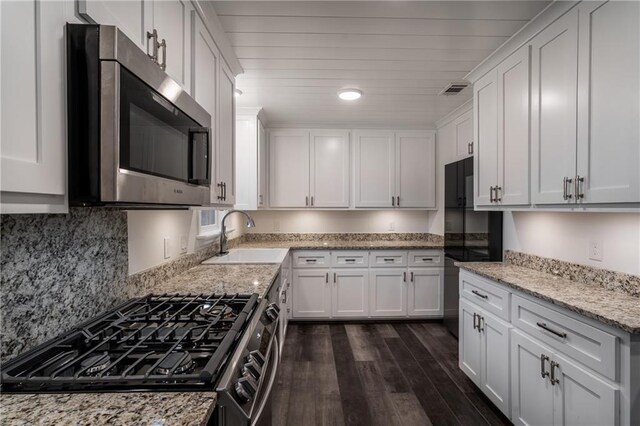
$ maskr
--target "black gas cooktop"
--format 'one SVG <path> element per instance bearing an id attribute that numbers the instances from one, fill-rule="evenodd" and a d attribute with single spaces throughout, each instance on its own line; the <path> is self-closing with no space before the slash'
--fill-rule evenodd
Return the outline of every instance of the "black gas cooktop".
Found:
<path id="1" fill-rule="evenodd" d="M 1 386 L 2 392 L 59 392 L 149 390 L 212 390 L 258 302 L 258 295 L 191 295 L 164 294 L 147 296 L 129 301 L 111 312 L 88 322 L 42 345 L 2 366 Z"/>

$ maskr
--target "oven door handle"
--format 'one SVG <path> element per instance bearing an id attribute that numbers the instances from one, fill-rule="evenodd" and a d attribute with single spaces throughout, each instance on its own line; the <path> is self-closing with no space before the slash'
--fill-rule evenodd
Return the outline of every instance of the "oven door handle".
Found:
<path id="1" fill-rule="evenodd" d="M 275 335 L 272 344 L 272 355 L 271 359 L 275 357 L 275 363 L 273 367 L 272 373 L 260 403 L 258 409 L 254 418 L 251 422 L 251 426 L 255 426 L 260 418 L 261 415 L 265 407 L 273 386 L 276 377 L 279 364 L 279 344 L 277 335 Z"/>
<path id="2" fill-rule="evenodd" d="M 198 185 L 209 185 L 211 182 L 211 167 L 210 163 L 211 151 L 211 146 L 210 129 L 205 127 L 193 128 L 189 129 L 188 133 L 188 183 Z M 196 145 L 198 142 L 196 135 L 203 135 L 206 140 L 206 146 L 204 151 L 196 149 Z M 204 169 L 200 172 L 204 172 L 205 176 L 199 175 L 196 173 L 197 165 L 201 163 L 202 159 L 200 158 L 203 154 L 205 156 L 204 163 Z"/>

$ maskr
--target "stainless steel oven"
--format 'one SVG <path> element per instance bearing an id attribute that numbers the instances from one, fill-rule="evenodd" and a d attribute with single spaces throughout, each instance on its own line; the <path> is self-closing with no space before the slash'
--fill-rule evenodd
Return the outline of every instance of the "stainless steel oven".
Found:
<path id="1" fill-rule="evenodd" d="M 67 57 L 69 196 L 71 205 L 109 205 L 174 206 L 207 205 L 210 201 L 211 163 L 212 142 L 210 129 L 211 117 L 186 91 L 119 30 L 112 26 L 67 24 Z"/>

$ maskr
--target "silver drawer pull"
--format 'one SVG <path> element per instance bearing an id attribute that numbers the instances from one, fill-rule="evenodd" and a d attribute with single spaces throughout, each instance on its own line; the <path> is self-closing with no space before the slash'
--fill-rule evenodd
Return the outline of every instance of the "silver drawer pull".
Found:
<path id="1" fill-rule="evenodd" d="M 434 260 L 433 258 L 422 258 L 422 261 L 426 262 L 428 261 L 430 262 Z"/>
<path id="2" fill-rule="evenodd" d="M 345 262 L 354 262 L 357 260 L 355 259 L 345 259 Z"/>
<path id="3" fill-rule="evenodd" d="M 386 262 L 394 262 L 394 259 L 392 258 L 384 258 L 383 260 Z"/>
<path id="4" fill-rule="evenodd" d="M 306 259 L 306 261 L 305 259 L 306 263 L 313 263 L 317 262 L 317 259 Z"/>
<path id="5" fill-rule="evenodd" d="M 476 290 L 472 290 L 472 293 L 484 299 L 488 299 L 488 296 L 479 292 Z"/>
<path id="6" fill-rule="evenodd" d="M 541 322 L 537 322 L 536 325 L 541 328 L 559 337 L 563 338 L 563 339 L 567 337 L 567 334 L 565 333 L 559 332 L 550 328 L 546 325 L 546 323 Z"/>

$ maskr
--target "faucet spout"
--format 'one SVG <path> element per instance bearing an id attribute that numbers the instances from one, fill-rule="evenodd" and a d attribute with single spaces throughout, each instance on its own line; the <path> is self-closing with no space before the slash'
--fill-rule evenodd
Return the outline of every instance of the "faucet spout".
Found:
<path id="1" fill-rule="evenodd" d="M 233 213 L 239 213 L 244 215 L 247 219 L 247 227 L 250 228 L 255 227 L 255 223 L 253 219 L 246 211 L 238 210 L 231 210 L 224 216 L 221 222 L 221 230 L 219 248 L 219 254 L 224 254 L 228 253 L 228 239 L 226 235 L 226 219 Z"/>

